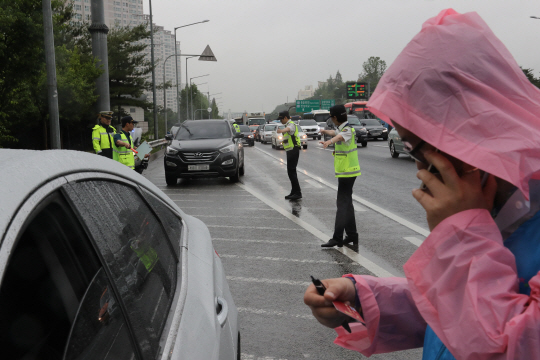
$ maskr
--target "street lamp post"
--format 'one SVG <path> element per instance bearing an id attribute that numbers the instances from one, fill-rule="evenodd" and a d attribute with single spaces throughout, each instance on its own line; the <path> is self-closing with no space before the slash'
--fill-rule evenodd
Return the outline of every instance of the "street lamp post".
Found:
<path id="1" fill-rule="evenodd" d="M 193 106 L 192 85 L 192 79 L 194 79 L 202 77 L 209 76 L 209 74 L 204 74 L 206 75 L 203 75 L 191 78 L 190 79 L 189 84 L 190 82 L 190 87 L 191 103 L 192 119 L 194 116 L 193 110 Z"/>
<path id="2" fill-rule="evenodd" d="M 166 79 L 165 75 L 166 65 L 166 61 L 171 57 L 176 55 L 177 56 L 176 54 L 171 54 L 173 55 L 169 55 L 164 61 L 163 68 L 163 90 L 164 102 L 165 122 L 165 133 L 167 133 L 168 126 L 167 123 L 167 113 L 166 94 L 166 89 L 165 85 Z M 178 84 L 177 82 L 177 86 L 178 88 Z M 177 111 L 179 112 L 179 108 Z"/>
<path id="3" fill-rule="evenodd" d="M 187 91 L 186 93 L 186 121 L 189 117 L 189 104 L 187 95 Z M 187 60 L 191 59 L 192 58 L 197 56 L 192 56 L 190 57 L 186 57 L 186 81 L 187 83 L 188 75 L 188 64 Z"/>
<path id="4" fill-rule="evenodd" d="M 180 105 L 179 88 L 179 84 L 181 84 L 181 73 L 179 72 L 178 65 L 178 60 L 176 59 L 175 58 L 176 64 L 175 63 L 176 69 L 176 74 L 177 94 L 176 99 L 177 105 L 177 116 L 178 124 L 180 121 Z M 178 54 L 177 50 L 176 31 L 177 29 L 193 25 L 202 23 L 209 22 L 209 20 L 205 20 L 203 21 L 197 22 L 177 27 L 174 28 L 175 48 L 175 54 Z M 179 77 L 180 75 L 180 79 L 179 81 Z"/>
<path id="5" fill-rule="evenodd" d="M 151 36 L 151 53 L 152 75 L 152 80 L 153 102 L 153 107 L 154 129 L 154 139 L 157 140 L 158 138 L 158 125 L 156 107 L 157 107 L 155 75 L 154 56 L 153 22 L 152 7 L 151 0 L 149 0 L 150 25 Z"/>

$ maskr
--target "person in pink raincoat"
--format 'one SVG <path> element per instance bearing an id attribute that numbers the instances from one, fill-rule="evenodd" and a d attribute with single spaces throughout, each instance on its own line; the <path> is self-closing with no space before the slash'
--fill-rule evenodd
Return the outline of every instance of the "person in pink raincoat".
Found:
<path id="1" fill-rule="evenodd" d="M 507 49 L 476 13 L 460 14 L 449 8 L 426 22 L 383 76 L 368 104 L 374 114 L 395 127 L 420 170 L 417 176 L 426 186 L 426 190 L 415 189 L 412 196 L 425 208 L 431 233 L 404 266 L 405 278 L 380 278 L 347 274 L 343 278 L 322 280 L 328 290 L 320 297 L 312 284 L 306 291 L 304 300 L 320 323 L 336 329 L 338 336 L 335 343 L 366 355 L 423 347 L 423 359 L 540 359 L 540 200 L 540 91 L 529 82 Z M 332 300 L 348 301 L 361 311 L 366 324 L 352 323 L 350 335 L 340 326 L 347 318 L 332 307 Z M 429 163 L 439 170 L 439 176 L 425 169 Z"/>

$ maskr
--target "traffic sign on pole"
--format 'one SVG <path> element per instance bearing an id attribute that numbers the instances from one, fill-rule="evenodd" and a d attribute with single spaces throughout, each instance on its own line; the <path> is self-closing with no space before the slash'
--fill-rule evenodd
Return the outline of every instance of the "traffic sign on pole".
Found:
<path id="1" fill-rule="evenodd" d="M 367 87 L 368 89 L 367 83 L 363 82 L 348 82 L 346 83 L 347 89 L 347 99 L 367 99 Z"/>
<path id="2" fill-rule="evenodd" d="M 335 100 L 333 99 L 329 99 L 331 100 L 296 100 L 296 111 L 297 113 L 302 112 L 309 112 L 313 110 L 320 110 L 318 109 L 326 110 L 335 105 Z"/>

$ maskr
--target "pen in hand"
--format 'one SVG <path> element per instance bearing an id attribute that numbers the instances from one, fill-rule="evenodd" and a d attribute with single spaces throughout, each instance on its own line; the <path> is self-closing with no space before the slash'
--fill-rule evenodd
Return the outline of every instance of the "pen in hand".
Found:
<path id="1" fill-rule="evenodd" d="M 314 277 L 310 275 L 310 276 L 315 287 L 319 295 L 323 296 L 326 290 L 326 288 L 320 280 L 315 278 Z M 344 321 L 341 326 L 347 331 L 351 334 L 351 330 L 349 325 L 347 321 Z"/>

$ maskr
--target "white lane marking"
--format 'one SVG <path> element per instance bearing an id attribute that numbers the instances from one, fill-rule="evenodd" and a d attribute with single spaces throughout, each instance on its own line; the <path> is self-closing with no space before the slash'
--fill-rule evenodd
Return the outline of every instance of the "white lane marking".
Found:
<path id="1" fill-rule="evenodd" d="M 251 260 L 256 260 L 277 261 L 282 262 L 303 263 L 320 264 L 343 265 L 359 265 L 359 264 L 347 262 L 342 262 L 326 260 L 301 259 L 282 258 L 276 257 L 252 256 L 246 256 L 230 254 L 219 254 L 220 258 L 244 259 Z M 384 276 L 390 276 L 389 274 Z"/>
<path id="2" fill-rule="evenodd" d="M 313 180 L 308 180 L 310 179 L 306 180 L 305 181 L 311 185 L 316 188 L 322 188 L 322 186 L 317 182 Z"/>
<path id="3" fill-rule="evenodd" d="M 410 242 L 416 246 L 419 247 L 423 242 L 424 241 L 419 239 L 415 237 L 410 236 L 412 237 L 402 237 L 406 240 Z"/>
<path id="4" fill-rule="evenodd" d="M 286 280 L 276 279 L 256 278 L 238 277 L 231 276 L 227 276 L 227 280 L 230 281 L 235 281 L 252 282 L 259 283 L 274 284 L 287 285 L 307 287 L 311 284 L 311 282 L 301 281 Z"/>
<path id="5" fill-rule="evenodd" d="M 294 241 L 289 241 L 269 240 L 265 240 L 243 239 L 239 239 L 217 238 L 212 238 L 213 241 L 226 241 L 235 242 L 256 243 L 277 244 L 299 245 L 304 246 L 309 244 L 313 244 L 312 242 Z"/>
<path id="6" fill-rule="evenodd" d="M 376 147 L 388 148 L 388 146 L 386 145 L 370 145 Z"/>
<path id="7" fill-rule="evenodd" d="M 236 309 L 240 312 L 245 312 L 262 315 L 273 316 L 284 316 L 298 318 L 307 319 L 311 320 L 314 319 L 313 315 L 308 315 L 292 314 L 285 312 L 282 311 L 268 310 L 259 309 L 243 307 L 239 307 Z"/>
<path id="8" fill-rule="evenodd" d="M 354 210 L 357 212 L 364 212 L 368 210 L 363 207 L 355 203 L 353 203 Z"/>
<path id="9" fill-rule="evenodd" d="M 198 217 L 222 218 L 230 218 L 237 219 L 240 217 L 238 216 L 218 215 L 197 214 L 190 214 L 191 216 Z M 242 214 L 242 219 L 256 219 L 260 220 L 262 218 L 259 216 L 243 216 Z M 269 219 L 274 220 L 282 220 L 282 217 L 275 217 L 265 216 L 264 218 L 265 220 Z"/>
<path id="10" fill-rule="evenodd" d="M 288 360 L 284 358 L 280 358 L 272 356 L 266 356 L 262 357 L 251 354 L 249 354 L 241 353 L 241 357 L 240 360 Z M 308 358 L 311 356 L 308 354 L 303 354 L 304 356 L 304 358 Z"/>
<path id="11" fill-rule="evenodd" d="M 214 203 L 217 201 L 215 200 L 211 200 L 193 199 L 172 199 L 172 198 L 170 199 L 176 202 L 178 201 L 181 202 L 197 202 Z M 245 202 L 252 203 L 259 203 L 259 201 L 253 200 L 242 200 L 242 203 L 247 203 Z M 175 195 L 168 195 L 170 197 Z M 183 196 L 181 195 L 176 195 L 179 196 Z"/>
<path id="12" fill-rule="evenodd" d="M 290 220 L 301 226 L 325 243 L 332 237 L 329 235 L 325 234 L 311 225 L 295 216 L 283 208 L 277 205 L 250 187 L 240 183 L 237 183 L 237 185 L 249 192 Z M 379 277 L 384 277 L 395 276 L 385 269 L 358 254 L 357 254 L 353 260 L 357 262 L 369 271 Z M 347 256 L 352 259 L 348 254 Z"/>
<path id="13" fill-rule="evenodd" d="M 161 190 L 169 196 L 202 196 L 209 195 L 206 193 L 175 193 L 177 194 L 171 193 L 173 194 L 165 192 L 168 191 L 176 191 L 174 190 Z M 227 196 L 238 197 L 251 197 L 251 195 L 245 194 L 217 194 L 215 195 L 211 195 L 214 197 L 219 196 L 223 196 L 223 197 Z"/>
<path id="14" fill-rule="evenodd" d="M 295 228 L 286 228 L 266 227 L 262 227 L 238 225 L 206 225 L 207 227 L 212 228 L 218 227 L 219 228 L 231 228 L 252 229 L 271 230 L 276 231 L 280 230 L 293 231 L 305 231 L 305 229 Z"/>
<path id="15" fill-rule="evenodd" d="M 214 209 L 220 211 L 224 211 L 221 209 L 216 209 L 215 206 L 187 206 L 179 205 L 179 206 L 181 210 L 186 209 Z M 260 208 L 243 207 L 241 208 L 236 208 L 233 210 L 237 211 L 241 210 L 256 211 L 275 211 L 274 209 Z M 179 200 L 175 200 L 175 202 L 177 201 Z"/>
<path id="16" fill-rule="evenodd" d="M 426 237 L 430 234 L 429 230 L 423 228 L 390 212 L 390 211 L 383 209 L 383 208 L 353 194 L 353 200 L 354 200 L 371 209 L 418 233 Z M 297 170 L 302 172 L 307 176 L 337 191 L 337 186 L 328 182 L 321 178 L 317 176 L 311 174 L 301 168 L 297 168 Z M 279 161 L 284 162 L 284 160 L 280 159 L 265 151 L 255 148 L 259 151 Z"/>

